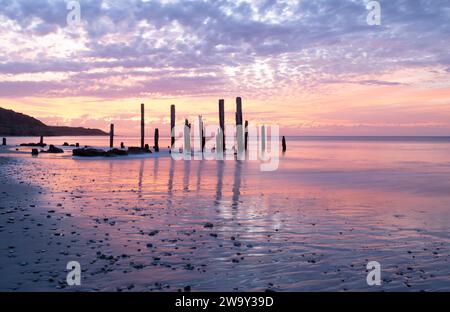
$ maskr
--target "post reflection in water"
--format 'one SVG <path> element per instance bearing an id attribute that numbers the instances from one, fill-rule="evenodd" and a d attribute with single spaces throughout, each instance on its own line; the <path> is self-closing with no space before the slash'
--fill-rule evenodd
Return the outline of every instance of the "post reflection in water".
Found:
<path id="1" fill-rule="evenodd" d="M 108 178 L 110 183 L 114 182 L 113 181 L 113 176 L 114 166 L 112 161 L 109 161 L 108 172 Z"/>
<path id="2" fill-rule="evenodd" d="M 241 168 L 242 164 L 241 161 L 235 161 L 234 183 L 233 186 L 232 193 L 233 191 L 232 200 L 232 208 L 234 209 L 238 208 L 239 204 L 240 195 L 241 181 Z"/>
<path id="3" fill-rule="evenodd" d="M 215 202 L 214 202 L 216 206 L 219 206 L 221 202 L 222 198 L 223 180 L 224 169 L 225 163 L 224 161 L 216 161 L 217 169 L 217 184 L 216 191 Z"/>
<path id="4" fill-rule="evenodd" d="M 173 185 L 175 166 L 175 161 L 171 156 L 170 158 L 170 162 L 169 173 L 167 189 L 168 195 L 168 208 L 171 208 L 173 204 Z"/>
<path id="5" fill-rule="evenodd" d="M 183 165 L 184 165 L 183 186 L 183 191 L 185 192 L 189 192 L 190 174 L 191 165 L 191 161 L 185 160 Z"/>
<path id="6" fill-rule="evenodd" d="M 203 172 L 204 163 L 205 159 L 204 161 L 203 159 L 198 162 L 197 175 L 197 184 L 196 186 L 197 190 L 197 194 L 200 193 L 201 189 L 202 174 Z"/>
<path id="7" fill-rule="evenodd" d="M 145 160 L 143 159 L 140 160 L 139 169 L 139 176 L 138 189 L 139 197 L 142 197 L 142 186 L 143 182 L 144 168 L 144 164 Z"/>
<path id="8" fill-rule="evenodd" d="M 153 179 L 154 182 L 156 182 L 158 178 L 159 174 L 158 175 L 159 167 L 159 157 L 155 157 L 153 161 L 154 161 Z"/>
<path id="9" fill-rule="evenodd" d="M 195 161 L 180 161 L 169 158 L 157 159 L 159 158 L 153 158 L 149 159 L 138 159 L 128 163 L 116 163 L 110 160 L 108 164 L 109 168 L 107 178 L 110 185 L 117 181 L 121 180 L 120 176 L 123 176 L 122 181 L 127 181 L 127 172 L 132 172 L 134 164 L 137 188 L 136 194 L 140 200 L 147 196 L 153 197 L 165 192 L 169 209 L 178 195 L 183 194 L 184 200 L 191 198 L 188 194 L 194 189 L 196 196 L 200 196 L 207 201 L 213 200 L 215 206 L 228 206 L 222 208 L 228 208 L 237 209 L 242 203 L 241 195 L 242 183 L 242 171 L 245 167 L 245 163 L 238 161 L 230 162 L 228 166 L 225 161 L 207 161 L 203 160 Z M 152 166 L 152 173 L 145 169 Z M 115 165 L 121 168 L 115 171 Z M 146 165 L 146 162 L 153 162 L 153 164 Z M 182 164 L 177 165 L 177 162 L 182 162 Z M 153 175 L 152 179 L 147 175 Z M 191 176 L 194 172 L 195 176 Z"/>

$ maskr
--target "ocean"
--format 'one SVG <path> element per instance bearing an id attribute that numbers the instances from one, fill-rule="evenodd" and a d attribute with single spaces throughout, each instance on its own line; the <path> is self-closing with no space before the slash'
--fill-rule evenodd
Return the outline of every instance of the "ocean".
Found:
<path id="1" fill-rule="evenodd" d="M 65 154 L 30 156 L 28 148 L 1 148 L 0 153 L 1 178 L 4 186 L 0 196 L 2 212 L 0 238 L 3 246 L 13 245 L 14 253 L 2 253 L 0 260 L 0 290 L 40 290 L 71 289 L 64 285 L 67 261 L 79 261 L 83 270 L 81 290 L 175 291 L 188 286 L 194 291 L 361 291 L 432 291 L 450 291 L 450 138 L 416 137 L 287 137 L 287 153 L 281 154 L 278 170 L 262 173 L 258 161 L 175 161 L 166 153 L 158 157 L 74 159 L 68 147 Z M 65 142 L 100 147 L 108 146 L 110 137 L 47 137 L 46 143 L 60 145 Z M 381 264 L 382 286 L 368 286 L 367 281 L 367 264 L 373 260 Z M 116 137 L 115 144 L 139 145 L 139 138 Z M 8 144 L 38 142 L 38 138 L 8 138 Z M 168 139 L 163 137 L 160 146 L 168 146 Z"/>

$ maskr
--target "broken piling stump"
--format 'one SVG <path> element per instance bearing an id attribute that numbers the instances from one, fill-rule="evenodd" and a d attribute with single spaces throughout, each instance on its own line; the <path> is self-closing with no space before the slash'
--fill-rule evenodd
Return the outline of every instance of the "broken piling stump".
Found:
<path id="1" fill-rule="evenodd" d="M 155 129 L 154 140 L 154 148 L 155 152 L 159 152 L 159 129 L 157 128 Z"/>
<path id="2" fill-rule="evenodd" d="M 8 145 L 5 143 L 7 142 L 5 137 L 4 139 L 3 137 L 2 141 L 2 145 L 4 146 Z"/>
<path id="3" fill-rule="evenodd" d="M 283 136 L 282 139 L 282 151 L 285 152 L 286 152 L 287 149 L 285 136 Z"/>
<path id="4" fill-rule="evenodd" d="M 114 146 L 114 124 L 111 124 L 110 127 L 110 148 L 113 148 Z"/>

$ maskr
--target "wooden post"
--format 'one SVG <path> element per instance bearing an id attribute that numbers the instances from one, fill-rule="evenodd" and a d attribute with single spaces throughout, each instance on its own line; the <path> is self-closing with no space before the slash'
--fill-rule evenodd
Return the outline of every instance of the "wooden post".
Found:
<path id="1" fill-rule="evenodd" d="M 114 146 L 114 124 L 111 124 L 110 127 L 110 148 L 113 148 Z"/>
<path id="2" fill-rule="evenodd" d="M 155 152 L 159 152 L 159 129 L 157 128 L 155 129 L 154 138 L 154 146 Z"/>
<path id="3" fill-rule="evenodd" d="M 243 125 L 242 107 L 242 101 L 241 97 L 237 97 L 236 100 L 236 124 L 239 125 Z"/>
<path id="4" fill-rule="evenodd" d="M 198 124 L 199 130 L 199 137 L 198 142 L 200 146 L 200 149 L 203 154 L 204 150 L 204 146 L 203 144 L 204 132 L 203 134 L 204 129 L 202 115 L 200 115 L 198 116 L 199 126 Z"/>
<path id="5" fill-rule="evenodd" d="M 188 120 L 189 119 L 185 119 L 184 136 L 184 153 L 189 154 L 190 156 L 191 152 L 190 135 L 191 125 Z"/>
<path id="6" fill-rule="evenodd" d="M 202 151 L 203 153 L 205 148 L 206 142 L 206 137 L 205 135 L 206 131 L 204 126 L 203 125 L 202 134 Z"/>
<path id="7" fill-rule="evenodd" d="M 223 136 L 224 138 L 222 131 L 220 127 L 219 126 L 217 130 L 216 141 L 216 154 L 217 160 L 223 160 L 223 152 L 224 154 L 223 147 L 224 145 L 223 140 Z"/>
<path id="8" fill-rule="evenodd" d="M 225 124 L 224 105 L 224 101 L 225 100 L 221 99 L 219 101 L 219 120 L 221 132 L 223 145 L 223 151 L 225 151 L 225 129 Z"/>
<path id="9" fill-rule="evenodd" d="M 242 154 L 245 151 L 244 140 L 243 118 L 242 113 L 242 101 L 241 97 L 237 97 L 236 100 L 236 128 L 237 144 L 237 148 L 238 154 Z"/>
<path id="10" fill-rule="evenodd" d="M 287 149 L 285 136 L 283 136 L 282 139 L 282 148 L 283 152 L 286 152 Z"/>
<path id="11" fill-rule="evenodd" d="M 245 124 L 245 149 L 247 152 L 248 148 L 248 122 L 246 119 Z"/>
<path id="12" fill-rule="evenodd" d="M 44 137 L 42 136 L 40 136 L 40 145 L 43 145 L 44 143 Z"/>
<path id="13" fill-rule="evenodd" d="M 144 149 L 145 126 L 144 112 L 145 108 L 144 104 L 142 102 L 141 107 L 141 149 Z"/>
<path id="14" fill-rule="evenodd" d="M 171 127 L 170 131 L 171 139 L 171 149 L 172 149 L 175 143 L 174 131 L 175 125 L 176 112 L 176 108 L 175 105 L 171 105 Z"/>
<path id="15" fill-rule="evenodd" d="M 124 142 L 121 142 L 121 149 L 124 149 L 125 147 Z"/>
<path id="16" fill-rule="evenodd" d="M 2 143 L 3 146 L 7 145 L 6 142 L 6 138 L 3 138 Z"/>

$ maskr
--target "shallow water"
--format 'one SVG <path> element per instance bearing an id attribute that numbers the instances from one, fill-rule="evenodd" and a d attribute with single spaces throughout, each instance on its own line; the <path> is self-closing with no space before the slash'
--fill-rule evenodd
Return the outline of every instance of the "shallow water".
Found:
<path id="1" fill-rule="evenodd" d="M 13 157 L 17 162 L 1 165 L 11 178 L 39 188 L 41 194 L 30 195 L 22 204 L 35 203 L 36 207 L 30 210 L 51 222 L 47 235 L 36 227 L 38 216 L 26 226 L 30 229 L 8 232 L 8 225 L 2 221 L 1 240 L 19 240 L 19 231 L 36 245 L 15 248 L 14 257 L 2 258 L 2 276 L 1 289 L 35 290 L 61 288 L 70 289 L 63 285 L 65 264 L 71 260 L 80 261 L 83 270 L 81 290 L 158 290 L 175 291 L 189 285 L 194 290 L 219 291 L 274 289 L 278 291 L 335 290 L 450 290 L 450 221 L 450 143 L 444 140 L 342 140 L 330 138 L 311 140 L 288 140 L 288 152 L 281 157 L 279 169 L 274 172 L 260 172 L 259 163 L 250 161 L 174 161 L 170 157 L 130 159 L 73 159 L 68 152 L 63 156 L 43 155 L 33 159 L 23 147 L 24 153 L 4 153 L 0 155 Z M 366 266 L 369 261 L 377 261 L 381 263 L 383 284 L 379 287 L 369 287 L 366 282 Z M 0 204 L 9 210 L 14 205 L 10 194 L 0 197 Z M 84 145 L 101 146 L 103 138 Z M 51 138 L 56 144 L 68 141 L 64 138 Z"/>

